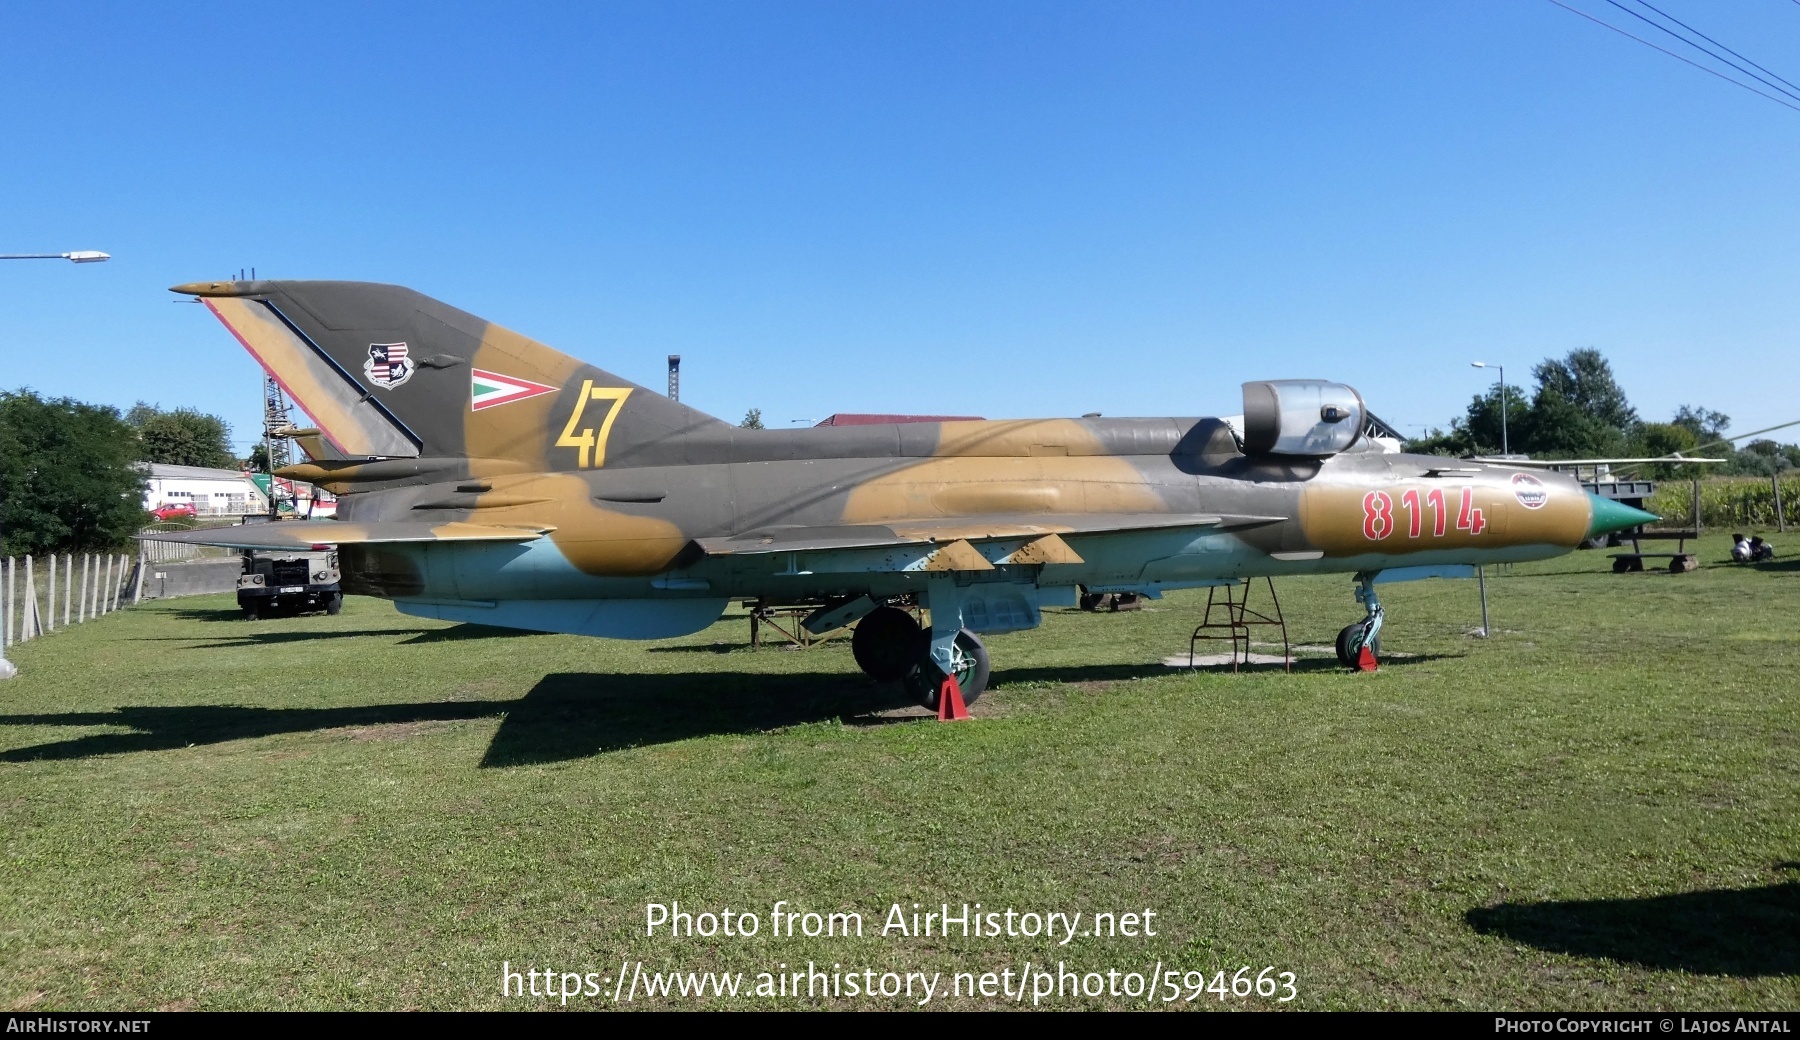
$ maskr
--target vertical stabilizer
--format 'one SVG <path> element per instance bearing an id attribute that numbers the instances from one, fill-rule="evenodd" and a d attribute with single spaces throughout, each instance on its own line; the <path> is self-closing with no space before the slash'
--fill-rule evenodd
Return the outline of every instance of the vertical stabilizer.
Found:
<path id="1" fill-rule="evenodd" d="M 545 470 L 579 470 L 631 464 L 641 451 L 695 429 L 724 425 L 713 418 L 530 339 L 403 287 L 371 283 L 320 281 L 193 282 L 173 290 L 198 296 L 313 418 L 333 447 L 350 458 L 498 458 Z"/>

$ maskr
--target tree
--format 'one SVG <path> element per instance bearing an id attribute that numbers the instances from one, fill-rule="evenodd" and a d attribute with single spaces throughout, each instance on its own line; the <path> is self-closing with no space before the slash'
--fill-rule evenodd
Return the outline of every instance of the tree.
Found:
<path id="1" fill-rule="evenodd" d="M 139 459 L 153 463 L 218 468 L 236 468 L 237 460 L 229 448 L 229 426 L 219 417 L 185 407 L 167 411 L 140 401 L 127 413 L 126 421 L 136 428 L 140 445 Z"/>
<path id="2" fill-rule="evenodd" d="M 765 429 L 762 419 L 762 414 L 760 408 L 750 408 L 740 424 L 740 428 L 759 430 Z"/>
<path id="3" fill-rule="evenodd" d="M 1526 396 L 1520 387 L 1507 386 L 1505 390 L 1505 423 L 1503 428 L 1501 419 L 1502 407 L 1500 387 L 1496 387 L 1473 398 L 1462 424 L 1478 454 L 1496 454 L 1502 451 L 1503 445 L 1510 450 L 1516 450 L 1528 432 L 1530 409 Z"/>
<path id="4" fill-rule="evenodd" d="M 1684 427 L 1692 432 L 1696 438 L 1696 444 L 1707 443 L 1721 439 L 1731 423 L 1730 417 L 1722 413 L 1701 407 L 1681 405 L 1671 421 L 1673 425 Z"/>
<path id="5" fill-rule="evenodd" d="M 259 473 L 270 473 L 270 461 L 267 446 L 261 442 L 257 442 L 252 448 L 248 458 L 244 462 L 245 467 L 252 472 Z"/>
<path id="6" fill-rule="evenodd" d="M 114 408 L 86 404 L 67 398 L 44 400 L 28 389 L 0 393 L 0 554 L 109 550 L 124 545 L 146 519 L 142 505 L 145 481 L 135 462 L 139 446 L 137 435 Z"/>
<path id="7" fill-rule="evenodd" d="M 1623 432 L 1637 425 L 1638 418 L 1614 376 L 1609 364 L 1597 348 L 1574 349 L 1562 360 L 1548 359 L 1533 368 L 1540 398 L 1546 392 L 1553 392 L 1574 408 L 1597 422 Z"/>
<path id="8" fill-rule="evenodd" d="M 1687 426 L 1674 423 L 1644 423 L 1638 428 L 1637 435 L 1630 450 L 1631 454 L 1649 457 L 1658 457 L 1679 453 L 1690 454 L 1699 442 L 1694 432 Z M 1697 467 L 1665 463 L 1650 466 L 1650 476 L 1654 479 L 1684 479 L 1692 477 Z"/>
<path id="9" fill-rule="evenodd" d="M 1533 456 L 1571 458 L 1617 456 L 1624 452 L 1627 435 L 1626 429 L 1612 424 L 1591 412 L 1580 403 L 1564 395 L 1556 382 L 1540 386 L 1532 402 L 1523 445 Z"/>
<path id="10" fill-rule="evenodd" d="M 1429 454 L 1479 455 L 1500 453 L 1502 445 L 1537 456 L 1571 458 L 1622 454 L 1640 424 L 1609 364 L 1597 349 L 1577 349 L 1560 359 L 1547 359 L 1532 369 L 1538 386 L 1529 398 L 1517 387 L 1505 388 L 1505 437 L 1501 431 L 1501 391 L 1497 386 L 1473 398 L 1464 416 L 1454 421 L 1448 433 L 1435 430 L 1428 437 L 1409 442 L 1406 450 Z"/>
<path id="11" fill-rule="evenodd" d="M 1500 453 L 1504 444 L 1516 451 L 1526 435 L 1529 411 L 1526 395 L 1519 387 L 1507 386 L 1505 390 L 1506 436 L 1502 436 L 1500 388 L 1495 387 L 1473 397 L 1464 416 L 1453 421 L 1449 432 L 1434 429 L 1428 436 L 1405 443 L 1405 450 L 1412 453 L 1457 456 L 1488 455 Z"/>

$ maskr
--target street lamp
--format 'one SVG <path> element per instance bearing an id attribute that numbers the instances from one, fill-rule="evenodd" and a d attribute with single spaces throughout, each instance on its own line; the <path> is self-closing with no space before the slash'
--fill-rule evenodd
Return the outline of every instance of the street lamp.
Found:
<path id="1" fill-rule="evenodd" d="M 1507 434 L 1507 409 L 1506 386 L 1504 379 L 1504 365 L 1489 365 L 1480 361 L 1471 362 L 1471 367 L 1482 368 L 1495 368 L 1499 373 L 1500 402 L 1502 429 L 1502 456 L 1510 455 Z"/>
<path id="2" fill-rule="evenodd" d="M 103 262 L 110 259 L 110 255 L 104 252 L 89 250 L 82 250 L 59 253 L 20 254 L 0 254 L 0 260 L 17 259 L 65 259 L 75 263 Z M 5 647 L 0 644 L 0 680 L 8 679 L 17 675 L 17 668 L 5 657 Z M 10 611 L 14 606 L 9 601 L 5 608 Z"/>
<path id="3" fill-rule="evenodd" d="M 83 263 L 102 262 L 110 259 L 110 255 L 104 252 L 89 250 L 58 253 L 14 254 L 0 254 L 0 260 L 19 259 L 66 259 L 76 263 Z"/>

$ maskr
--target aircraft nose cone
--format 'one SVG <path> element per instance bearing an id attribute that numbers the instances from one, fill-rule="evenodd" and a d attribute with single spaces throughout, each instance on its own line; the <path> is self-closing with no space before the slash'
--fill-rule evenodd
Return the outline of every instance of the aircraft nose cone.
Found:
<path id="1" fill-rule="evenodd" d="M 1587 496 L 1591 511 L 1591 519 L 1587 537 L 1590 538 L 1623 530 L 1659 520 L 1656 515 L 1616 501 L 1598 496 L 1590 492 Z"/>

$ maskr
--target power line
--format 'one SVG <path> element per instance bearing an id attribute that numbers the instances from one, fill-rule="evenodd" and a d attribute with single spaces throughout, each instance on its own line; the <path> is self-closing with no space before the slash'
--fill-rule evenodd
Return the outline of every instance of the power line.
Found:
<path id="1" fill-rule="evenodd" d="M 1704 53 L 1722 63 L 1730 66 L 1771 88 L 1797 101 L 1800 101 L 1800 94 L 1797 94 L 1755 73 L 1711 50 L 1696 43 L 1691 40 L 1627 7 L 1615 0 L 1606 0 L 1606 2 L 1645 23 L 1654 27 L 1677 40 L 1686 44 L 1691 47 Z M 1689 29 L 1704 38 L 1710 39 L 1694 30 Z M 1657 10 L 1646 3 L 1644 6 L 1653 10 Z M 1677 24 L 1682 24 L 1686 27 L 1684 23 L 1677 22 Z M 1671 17 L 1670 21 L 1675 21 Z M 1657 13 L 1661 14 L 1660 10 Z"/>
<path id="2" fill-rule="evenodd" d="M 1642 38 L 1558 0 L 1547 0 L 1551 3 L 1617 33 L 1717 77 L 1734 85 L 1796 111 L 1800 111 L 1800 107 L 1778 96 L 1766 93 L 1751 86 Z"/>
<path id="3" fill-rule="evenodd" d="M 1800 90 L 1800 86 L 1733 50 L 1727 46 L 1657 8 L 1645 0 L 1636 0 L 1643 6 L 1695 34 L 1775 78 L 1790 87 Z M 1800 0 L 1794 0 L 1799 5 Z"/>

